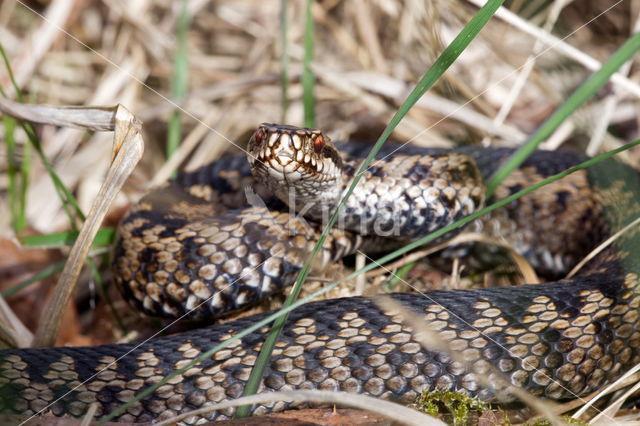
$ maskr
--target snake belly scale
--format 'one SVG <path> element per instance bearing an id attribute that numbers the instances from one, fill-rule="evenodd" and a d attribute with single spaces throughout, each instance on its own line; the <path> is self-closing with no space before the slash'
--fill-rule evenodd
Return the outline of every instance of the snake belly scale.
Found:
<path id="1" fill-rule="evenodd" d="M 356 297 L 311 302 L 292 312 L 264 376 L 261 390 L 321 389 L 363 393 L 410 403 L 424 390 L 440 388 L 463 391 L 486 400 L 495 400 L 497 390 L 482 385 L 476 376 L 496 369 L 506 377 L 508 386 L 519 386 L 540 397 L 559 399 L 587 394 L 610 382 L 640 360 L 640 331 L 638 277 L 634 270 L 634 241 L 639 237 L 632 231 L 601 252 L 578 277 L 535 285 L 391 295 L 430 324 L 466 362 L 466 366 L 441 353 L 424 349 L 395 313 L 383 311 L 369 299 Z M 229 157 L 178 178 L 146 196 L 124 217 L 114 255 L 114 280 L 134 306 L 151 315 L 200 319 L 243 308 L 291 283 L 319 235 L 327 207 L 334 205 L 369 147 L 354 143 L 341 146 L 341 157 L 328 137 L 316 130 L 266 124 L 259 127 L 249 143 L 251 158 Z M 465 216 L 482 204 L 482 184 L 513 151 L 509 149 L 468 148 L 452 151 L 396 146 L 385 147 L 344 210 L 340 228 L 333 230 L 324 244 L 317 267 L 353 253 L 356 249 L 393 248 Z M 10 350 L 0 351 L 0 412 L 28 415 L 43 412 L 81 416 L 93 402 L 98 404 L 98 415 L 108 413 L 151 384 L 266 315 L 262 314 L 153 340 L 140 344 Z M 639 214 L 632 191 L 639 181 L 636 172 L 616 163 L 628 178 L 596 179 L 582 170 L 513 203 L 472 226 L 491 236 L 503 236 L 545 276 L 558 277 L 610 234 Z M 268 329 L 264 328 L 243 338 L 175 378 L 126 410 L 119 421 L 146 421 L 169 418 L 177 414 L 240 396 Z M 536 151 L 494 194 L 499 199 L 578 163 L 581 157 L 568 153 Z M 185 420 L 192 424 L 232 416 L 233 408 Z M 253 407 L 254 414 L 301 405 L 282 402 Z M 512 399 L 507 388 L 500 400 Z M 290 213 L 304 211 L 304 218 Z"/>

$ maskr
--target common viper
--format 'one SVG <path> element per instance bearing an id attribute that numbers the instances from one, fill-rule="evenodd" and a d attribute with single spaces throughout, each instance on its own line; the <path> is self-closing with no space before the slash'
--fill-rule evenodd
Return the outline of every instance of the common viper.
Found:
<path id="1" fill-rule="evenodd" d="M 470 367 L 453 360 L 449 354 L 425 350 L 395 313 L 385 312 L 369 299 L 356 297 L 311 302 L 293 311 L 279 340 L 259 390 L 318 389 L 357 392 L 410 403 L 423 391 L 438 388 L 463 391 L 493 401 L 497 391 L 478 381 L 478 375 L 494 375 L 498 370 L 509 383 L 545 398 L 560 399 L 584 395 L 619 377 L 627 369 L 640 361 L 640 332 L 638 278 L 634 268 L 636 231 L 630 230 L 604 249 L 576 277 L 534 285 L 396 294 L 392 297 L 424 319 Z M 114 255 L 114 280 L 132 304 L 149 315 L 203 319 L 248 306 L 291 283 L 318 237 L 323 219 L 330 213 L 369 147 L 365 144 L 342 144 L 340 156 L 327 136 L 316 130 L 265 124 L 259 127 L 249 142 L 249 162 L 243 157 L 226 157 L 196 171 L 183 174 L 143 198 L 122 220 Z M 502 148 L 463 148 L 452 151 L 388 145 L 365 174 L 324 245 L 316 268 L 358 251 L 389 250 L 450 223 L 478 208 L 483 203 L 483 183 L 514 150 Z M 172 336 L 157 338 L 140 344 L 8 350 L 0 352 L 0 405 L 2 411 L 29 415 L 40 413 L 82 415 L 91 403 L 98 402 L 98 415 L 110 412 L 160 378 L 267 315 L 261 314 Z M 639 213 L 634 193 L 639 174 L 617 162 L 572 174 L 517 201 L 474 224 L 475 230 L 507 241 L 544 275 L 556 278 Z M 210 404 L 240 396 L 268 329 L 264 328 L 247 336 L 180 375 L 128 409 L 119 418 L 122 422 L 163 419 Z M 581 157 L 571 153 L 536 151 L 496 190 L 493 199 L 499 199 L 581 162 Z M 281 402 L 253 408 L 253 414 L 300 405 Z M 207 414 L 206 420 L 231 417 L 233 408 Z M 203 417 L 190 417 L 187 422 L 205 421 Z M 507 388 L 502 400 L 513 398 Z"/>

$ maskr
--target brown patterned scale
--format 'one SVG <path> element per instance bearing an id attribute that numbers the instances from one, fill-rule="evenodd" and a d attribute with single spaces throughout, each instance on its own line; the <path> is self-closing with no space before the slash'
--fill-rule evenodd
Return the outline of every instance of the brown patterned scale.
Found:
<path id="1" fill-rule="evenodd" d="M 392 295 L 432 327 L 465 362 L 455 361 L 449 354 L 424 348 L 396 313 L 384 311 L 369 299 L 354 297 L 309 303 L 291 313 L 261 384 L 261 390 L 320 389 L 361 393 L 410 403 L 425 389 L 459 390 L 489 400 L 512 400 L 509 388 L 515 385 L 542 397 L 558 399 L 587 394 L 612 381 L 640 360 L 640 299 L 634 253 L 639 235 L 631 230 L 596 257 L 579 277 L 536 285 Z M 145 312 L 173 317 L 188 311 L 196 319 L 243 307 L 290 284 L 317 239 L 326 207 L 334 204 L 354 174 L 367 147 L 347 143 L 339 158 L 330 140 L 317 130 L 263 124 L 249 143 L 254 174 L 270 176 L 265 182 L 256 181 L 245 158 L 229 157 L 192 173 L 184 174 L 141 200 L 122 222 L 114 263 L 114 279 L 136 306 Z M 47 412 L 80 416 L 95 402 L 101 415 L 114 409 L 154 382 L 267 315 L 263 314 L 134 345 L 10 350 L 0 352 L 0 412 L 26 415 Z M 393 145 L 385 147 L 346 206 L 340 227 L 332 231 L 319 256 L 325 265 L 361 248 L 370 248 L 370 236 L 391 229 L 389 246 L 405 242 L 467 214 L 482 204 L 481 181 L 491 175 L 512 150 L 465 148 L 456 153 L 404 146 L 398 153 Z M 639 213 L 633 192 L 638 184 L 638 174 L 616 163 L 611 166 L 622 174 L 612 178 L 611 169 L 578 172 L 516 202 L 473 225 L 478 232 L 506 238 L 545 275 L 558 275 Z M 240 396 L 268 329 L 263 327 L 189 369 L 126 410 L 119 421 L 155 421 Z M 538 151 L 501 185 L 495 196 L 499 199 L 580 162 L 578 155 Z M 189 424 L 230 417 L 235 410 L 227 409 L 184 420 Z M 253 407 L 255 414 L 303 405 L 280 402 Z M 244 187 L 253 186 L 252 204 L 247 204 Z M 487 375 L 496 380 L 493 389 L 478 378 Z M 306 177 L 321 171 L 325 176 L 311 182 Z"/>

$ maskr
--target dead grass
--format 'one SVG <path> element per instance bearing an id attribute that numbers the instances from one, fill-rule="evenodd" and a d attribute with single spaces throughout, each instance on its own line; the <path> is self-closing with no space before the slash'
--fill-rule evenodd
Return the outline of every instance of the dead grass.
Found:
<path id="1" fill-rule="evenodd" d="M 142 162 L 117 199 L 109 220 L 114 223 L 127 205 L 180 168 L 190 170 L 230 152 L 240 153 L 255 125 L 265 121 L 282 122 L 280 75 L 281 49 L 278 0 L 251 0 L 189 1 L 190 28 L 187 37 L 189 68 L 187 97 L 176 103 L 169 100 L 176 44 L 175 29 L 181 7 L 176 1 L 62 0 L 21 2 L 7 0 L 0 3 L 0 41 L 6 50 L 18 81 L 29 102 L 63 105 L 124 105 L 143 121 L 147 147 Z M 493 20 L 436 87 L 423 98 L 398 127 L 393 139 L 422 145 L 441 146 L 476 143 L 514 146 L 525 139 L 595 67 L 628 38 L 639 21 L 640 1 L 625 0 L 593 21 L 588 22 L 611 5 L 592 0 L 577 2 L 530 2 L 515 0 Z M 328 0 L 315 2 L 313 12 L 316 22 L 316 124 L 336 139 L 374 140 L 418 78 L 476 10 L 477 0 L 425 2 L 421 0 Z M 636 62 L 625 68 L 599 96 L 565 123 L 546 144 L 547 149 L 568 148 L 596 153 L 639 138 L 640 73 Z M 37 129 L 48 157 L 86 213 L 104 178 L 111 153 L 111 135 L 43 125 Z M 68 229 L 68 219 L 42 164 L 33 160 L 27 198 L 28 232 L 49 233 Z M 289 107 L 285 122 L 298 125 L 303 121 L 300 75 L 302 70 L 304 2 L 290 1 L 288 42 L 290 58 Z M 170 161 L 165 158 L 168 119 L 177 107 L 183 112 L 183 143 Z M 7 203 L 0 198 L 0 236 L 13 239 Z M 6 198 L 8 188 L 6 151 L 0 150 L 0 197 Z M 12 91 L 5 69 L 0 68 L 0 86 L 11 95 Z M 27 137 L 18 130 L 19 159 Z M 624 160 L 638 164 L 638 152 L 628 152 Z M 562 42 L 549 38 L 549 33 L 559 38 L 572 35 Z"/>

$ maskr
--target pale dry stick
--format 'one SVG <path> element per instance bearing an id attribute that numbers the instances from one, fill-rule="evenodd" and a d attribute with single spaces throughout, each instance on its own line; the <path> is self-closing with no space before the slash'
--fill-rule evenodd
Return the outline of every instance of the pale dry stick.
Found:
<path id="1" fill-rule="evenodd" d="M 70 298 L 91 245 L 112 201 L 141 157 L 144 145 L 141 135 L 141 125 L 134 116 L 121 105 L 109 108 L 65 107 L 17 105 L 3 98 L 0 102 L 0 110 L 8 115 L 25 120 L 45 124 L 68 125 L 93 130 L 115 130 L 113 147 L 114 157 L 106 178 L 92 206 L 89 214 L 71 250 L 67 261 L 59 279 L 54 296 L 44 309 L 40 325 L 33 339 L 33 346 L 51 346 L 55 341 L 65 308 Z M 64 113 L 71 115 L 68 121 L 64 120 Z"/>
<path id="2" fill-rule="evenodd" d="M 178 149 L 162 166 L 153 177 L 149 183 L 149 187 L 154 187 L 159 185 L 164 182 L 176 171 L 178 167 L 185 159 L 196 147 L 209 130 L 219 113 L 218 109 L 212 109 L 184 139 L 180 144 Z"/>
<path id="3" fill-rule="evenodd" d="M 98 408 L 98 402 L 94 402 L 89 405 L 89 407 L 87 411 L 83 417 L 81 422 L 79 426 L 90 426 L 92 423 Z"/>
<path id="4" fill-rule="evenodd" d="M 428 92 L 419 99 L 415 106 L 441 114 L 447 118 L 455 119 L 469 126 L 494 135 L 506 140 L 514 142 L 522 142 L 525 138 L 524 133 L 509 125 L 495 126 L 490 118 L 476 112 L 465 105 L 460 105 L 450 100 L 432 94 Z M 355 86 L 380 95 L 403 101 L 409 88 L 404 82 L 382 74 L 370 72 L 363 72 L 355 71 L 341 74 L 345 81 Z M 330 72 L 325 68 L 314 63 L 314 68 L 322 69 L 326 72 Z"/>
<path id="5" fill-rule="evenodd" d="M 584 404 L 589 402 L 594 398 L 599 397 L 605 390 L 598 390 L 585 397 L 578 399 L 571 400 L 565 403 L 557 405 L 553 409 L 555 414 L 559 415 L 574 410 Z M 637 373 L 630 376 L 628 376 L 621 381 L 622 378 L 617 380 L 611 385 L 616 385 L 610 389 L 607 386 L 607 393 L 611 393 L 635 383 L 640 379 L 640 374 Z M 536 421 L 544 419 L 539 415 L 528 419 L 531 424 L 535 424 Z"/>
<path id="6" fill-rule="evenodd" d="M 423 130 L 429 126 L 430 122 L 419 121 L 421 117 L 419 116 L 425 117 L 419 113 L 417 118 L 413 118 L 414 113 L 410 111 L 403 119 L 394 130 L 394 134 L 401 140 L 410 140 L 418 146 L 425 146 L 431 148 L 441 147 L 448 148 L 452 148 L 454 145 L 452 140 L 445 137 L 437 132 L 424 132 Z M 393 112 L 390 109 L 389 114 L 389 118 L 392 116 Z"/>
<path id="7" fill-rule="evenodd" d="M 572 134 L 576 127 L 575 120 L 575 115 L 562 122 L 558 128 L 543 142 L 539 146 L 540 149 L 551 150 L 555 150 L 561 146 L 567 139 Z"/>
<path id="8" fill-rule="evenodd" d="M 381 296 L 374 299 L 375 303 L 388 315 L 399 314 L 403 323 L 411 327 L 413 336 L 426 350 L 446 353 L 456 362 L 464 366 L 470 372 L 469 364 L 461 353 L 451 349 L 449 344 L 425 321 L 413 312 L 388 296 Z M 494 390 L 497 395 L 501 391 L 506 390 L 512 393 L 524 403 L 542 415 L 554 425 L 565 425 L 565 423 L 554 414 L 553 408 L 550 404 L 539 399 L 519 387 L 510 384 L 508 379 L 494 368 L 489 367 L 489 373 L 485 374 L 473 373 L 483 387 Z"/>
<path id="9" fill-rule="evenodd" d="M 368 69 L 371 65 L 371 58 L 361 49 L 360 45 L 353 37 L 341 24 L 336 22 L 331 16 L 327 14 L 322 4 L 314 2 L 312 6 L 312 11 L 314 19 L 320 24 L 324 25 L 330 30 L 336 41 L 360 63 L 361 68 Z"/>
<path id="10" fill-rule="evenodd" d="M 451 277 L 450 288 L 453 289 L 461 289 L 461 273 L 463 268 L 464 270 L 464 265 L 461 266 L 459 257 L 456 257 L 453 259 L 450 276 Z"/>
<path id="11" fill-rule="evenodd" d="M 58 126 L 71 127 L 95 131 L 111 131 L 114 129 L 115 121 L 113 113 L 116 109 L 112 107 L 57 106 L 41 105 L 31 105 L 15 102 L 5 98 L 0 97 L 0 111 L 8 115 L 21 120 Z"/>
<path id="12" fill-rule="evenodd" d="M 219 128 L 221 134 L 234 134 L 238 135 L 248 131 L 256 130 L 253 123 L 246 121 L 247 100 L 241 99 L 236 102 L 223 102 L 219 109 L 222 111 L 219 115 L 215 128 Z M 224 152 L 230 148 L 229 144 L 216 133 L 211 132 L 207 135 L 196 149 L 187 164 L 185 165 L 184 170 L 188 172 L 193 171 L 220 158 Z M 232 105 L 229 109 L 228 103 Z"/>
<path id="13" fill-rule="evenodd" d="M 613 89 L 613 93 L 607 97 L 602 108 L 602 112 L 598 115 L 599 119 L 597 121 L 590 140 L 587 146 L 586 154 L 590 156 L 595 156 L 604 141 L 604 138 L 616 107 L 623 95 L 618 87 L 614 86 Z M 630 60 L 620 68 L 620 73 L 625 76 L 628 76 L 634 60 Z M 637 16 L 631 34 L 633 34 L 640 31 L 640 16 Z"/>
<path id="14" fill-rule="evenodd" d="M 37 65 L 45 54 L 56 41 L 59 34 L 58 29 L 63 27 L 73 9 L 75 0 L 54 0 L 49 6 L 45 14 L 46 19 L 42 22 L 40 27 L 33 32 L 31 36 L 23 41 L 23 44 L 18 51 L 22 53 L 22 57 L 12 60 L 14 64 L 14 76 L 18 87 L 21 88 L 29 81 Z M 15 89 L 7 75 L 3 75 L 0 84 L 3 87 L 9 98 L 15 97 Z M 21 0 L 16 0 L 17 3 L 29 9 Z"/>
<path id="15" fill-rule="evenodd" d="M 571 118 L 577 128 L 583 129 L 583 133 L 592 134 L 596 125 L 595 118 L 603 116 L 601 103 L 592 102 L 577 110 Z M 600 148 L 601 152 L 609 151 L 623 146 L 626 141 L 606 131 L 603 135 L 603 140 Z M 619 104 L 611 119 L 611 123 L 622 123 L 628 120 L 637 120 L 638 116 L 638 112 L 636 109 L 630 117 L 627 111 L 623 104 Z M 622 151 L 617 156 L 617 160 L 627 164 L 636 169 L 637 165 L 631 152 L 627 151 Z"/>
<path id="16" fill-rule="evenodd" d="M 424 33 L 428 34 L 425 38 L 426 42 L 437 43 L 437 47 L 433 48 L 433 51 L 442 51 L 442 43 L 439 36 L 441 29 L 438 17 L 438 9 L 432 4 L 436 2 L 426 2 L 419 0 L 407 0 L 402 8 L 398 22 L 398 47 L 403 51 L 410 51 L 412 40 L 419 39 L 419 36 L 423 34 L 421 30 L 421 23 L 429 22 L 431 24 L 425 27 L 429 29 Z M 405 78 L 408 76 L 408 64 L 404 61 L 398 61 L 394 66 L 393 72 L 396 77 Z"/>
<path id="17" fill-rule="evenodd" d="M 177 108 L 184 112 L 184 113 L 198 121 L 200 120 L 193 114 L 183 108 L 162 94 L 139 79 L 135 75 L 131 75 L 131 78 L 138 82 L 150 91 L 158 96 L 172 106 L 170 110 Z M 55 28 L 73 40 L 113 66 L 117 68 L 120 66 L 99 52 L 89 46 L 59 26 Z M 16 0 L 27 9 L 49 23 L 55 26 L 55 24 L 50 22 L 46 17 L 34 10 L 20 0 Z M 237 146 L 234 142 L 227 138 L 225 138 L 230 143 Z M 219 134 L 216 129 L 211 128 L 210 130 Z M 226 136 L 220 134 L 221 138 Z M 278 75 L 277 79 L 279 79 Z M 242 148 L 238 146 L 238 148 Z"/>
<path id="18" fill-rule="evenodd" d="M 205 101 L 211 102 L 225 98 L 242 95 L 251 92 L 255 87 L 279 82 L 282 77 L 278 74 L 273 73 L 259 76 L 245 75 L 219 83 L 204 87 L 192 92 L 184 99 L 179 104 L 173 101 L 161 103 L 140 112 L 139 117 L 142 121 L 147 121 L 172 112 L 177 108 L 182 108 L 184 113 L 189 109 L 189 104 L 196 100 L 200 102 Z M 299 80 L 301 74 L 290 74 L 290 82 L 294 82 Z M 197 121 L 198 119 L 194 115 L 189 113 L 189 115 Z"/>
<path id="19" fill-rule="evenodd" d="M 520 30 L 538 39 L 553 50 L 558 52 L 581 64 L 591 71 L 596 71 L 601 68 L 602 63 L 597 60 L 565 42 L 566 38 L 560 39 L 521 18 L 507 9 L 502 5 L 494 15 Z M 640 98 L 640 85 L 632 81 L 619 73 L 614 73 L 609 80 L 628 93 Z M 479 7 L 484 5 L 484 0 L 466 0 Z M 608 10 L 620 3 L 620 0 L 616 3 L 607 9 Z M 583 25 L 587 25 L 590 21 Z"/>
<path id="20" fill-rule="evenodd" d="M 621 388 L 629 385 L 630 379 L 640 371 L 640 364 L 636 364 L 632 369 L 627 372 L 617 380 L 612 383 L 608 385 L 603 389 L 595 393 L 592 398 L 575 413 L 571 417 L 577 419 L 581 416 L 597 401 L 604 396 L 612 392 Z M 638 378 L 634 379 L 638 381 Z"/>
<path id="21" fill-rule="evenodd" d="M 190 45 L 189 52 L 189 64 L 190 74 L 192 70 L 195 78 L 201 79 L 204 73 L 208 79 L 216 81 L 225 81 L 229 79 L 238 78 L 228 74 L 241 68 L 246 62 L 235 56 L 231 57 L 212 54 L 210 55 L 197 49 L 195 45 L 192 49 Z M 258 77 L 256 74 L 250 73 L 254 77 Z M 192 0 L 189 0 L 189 6 Z M 222 73 L 223 75 L 217 74 Z"/>
<path id="22" fill-rule="evenodd" d="M 3 296 L 0 295 L 0 340 L 6 342 L 11 346 L 20 348 L 25 347 L 29 347 L 33 339 L 33 335 L 25 325 L 19 319 L 7 303 Z"/>
<path id="23" fill-rule="evenodd" d="M 131 2 L 119 0 L 104 0 L 110 10 L 119 15 L 126 21 L 130 23 L 138 34 L 138 40 L 144 44 L 148 53 L 159 62 L 170 62 L 170 53 L 174 47 L 175 41 L 173 37 L 169 37 L 158 29 L 157 25 L 151 22 L 149 18 L 151 15 L 149 8 L 153 5 L 153 1 L 137 1 Z"/>
<path id="24" fill-rule="evenodd" d="M 116 103 L 115 99 L 122 99 L 118 96 L 129 81 L 133 72 L 138 73 L 141 68 L 139 63 L 135 60 L 127 59 L 121 63 L 119 67 L 114 69 L 109 74 L 104 75 L 98 87 L 94 88 L 93 95 L 83 103 L 86 105 L 107 105 Z M 87 132 L 68 128 L 62 128 L 56 132 L 56 134 L 49 139 L 43 149 L 48 158 L 53 158 L 63 151 L 67 153 L 73 152 Z"/>
<path id="25" fill-rule="evenodd" d="M 524 65 L 517 76 L 515 81 L 493 121 L 496 126 L 502 125 L 512 108 L 525 85 L 533 68 L 543 46 L 540 40 L 536 40 L 533 47 L 532 52 L 525 61 Z M 550 32 L 557 20 L 561 11 L 564 7 L 567 0 L 555 0 L 552 5 L 543 28 L 546 31 Z M 487 138 L 482 141 L 484 146 L 489 145 L 485 141 Z"/>
<path id="26" fill-rule="evenodd" d="M 610 419 L 614 418 L 615 414 L 621 407 L 624 402 L 640 388 L 640 382 L 636 382 L 635 385 L 625 392 L 625 393 L 604 409 L 596 416 L 591 420 L 590 419 L 589 424 L 596 425 L 601 425 L 605 424 L 604 420 L 608 421 Z"/>
<path id="27" fill-rule="evenodd" d="M 263 38 L 270 34 L 260 22 L 252 19 L 248 20 L 245 15 L 240 12 L 229 5 L 229 2 L 221 2 L 216 11 L 216 15 L 219 20 L 237 28 L 239 30 L 257 39 Z M 273 17 L 272 21 L 276 22 L 278 14 L 272 10 Z M 277 37 L 278 32 L 272 33 Z"/>
<path id="28" fill-rule="evenodd" d="M 567 278 L 574 276 L 582 267 L 614 242 L 619 238 L 626 232 L 633 227 L 640 224 L 640 216 L 633 221 L 624 227 L 608 238 L 600 244 L 595 248 L 586 256 L 568 273 Z"/>
<path id="29" fill-rule="evenodd" d="M 342 406 L 348 406 L 370 411 L 386 416 L 401 424 L 420 426 L 446 426 L 445 422 L 402 405 L 368 396 L 344 392 L 339 392 L 316 390 L 297 390 L 295 391 L 270 392 L 242 397 L 231 401 L 222 402 L 185 413 L 158 423 L 157 426 L 163 426 L 175 424 L 179 421 L 194 416 L 201 416 L 210 412 L 237 406 L 270 402 L 288 401 L 293 402 L 303 402 L 310 401 L 320 403 L 338 404 Z"/>
<path id="30" fill-rule="evenodd" d="M 621 97 L 620 93 L 615 86 L 614 89 L 614 93 L 610 94 L 605 100 L 600 113 L 595 118 L 596 120 L 595 127 L 592 132 L 589 142 L 585 151 L 588 156 L 595 156 L 605 140 L 605 134 L 606 134 L 614 112 Z M 620 68 L 620 72 L 625 75 L 628 75 L 628 73 L 631 68 L 632 61 L 629 61 Z"/>
<path id="31" fill-rule="evenodd" d="M 333 71 L 328 67 L 321 66 L 312 62 L 311 67 L 318 77 L 325 83 L 332 88 L 340 91 L 345 94 L 357 99 L 362 104 L 371 110 L 372 113 L 380 115 L 390 112 L 386 103 L 378 97 L 370 94 L 347 81 L 344 77 L 344 74 Z"/>
<path id="32" fill-rule="evenodd" d="M 7 55 L 11 57 L 16 51 L 19 51 L 19 47 L 23 40 L 23 39 L 14 35 L 6 26 L 0 25 L 0 41 L 5 47 Z M 1 5 L 8 4 L 12 2 L 0 2 Z M 2 82 L 4 77 L 0 74 L 0 83 Z"/>
<path id="33" fill-rule="evenodd" d="M 355 24 L 362 43 L 366 46 L 366 50 L 371 58 L 375 70 L 387 74 L 389 71 L 389 66 L 384 57 L 378 36 L 379 31 L 376 31 L 376 26 L 373 21 L 370 1 L 366 5 L 364 0 L 356 0 L 349 5 L 353 6 Z"/>
<path id="34" fill-rule="evenodd" d="M 88 161 L 78 161 L 91 145 L 100 135 L 94 135 L 85 143 L 84 148 L 79 145 L 88 132 L 82 126 L 73 128 L 63 125 L 53 136 L 47 138 L 47 143 L 42 145 L 46 157 L 53 159 L 54 164 L 59 170 L 58 176 L 69 188 L 79 184 L 79 191 L 91 181 L 97 182 L 102 180 L 102 169 L 89 166 L 97 156 Z M 27 215 L 32 226 L 41 231 L 46 232 L 57 226 L 63 226 L 67 221 L 66 215 L 62 214 L 62 201 L 58 198 L 41 197 L 42 193 L 51 193 L 54 189 L 49 175 L 45 174 L 37 177 L 31 182 L 28 194 L 27 205 Z M 139 58 L 133 57 L 125 60 L 118 67 L 110 68 L 108 72 L 104 73 L 100 82 L 90 99 L 86 101 L 84 105 L 112 105 L 118 103 L 126 103 L 126 96 L 122 93 L 129 83 L 135 85 L 135 81 L 130 78 L 134 73 L 143 79 L 146 72 L 146 67 L 141 66 Z M 81 115 L 88 110 L 78 110 Z M 76 166 L 71 165 L 76 161 Z"/>
<path id="35" fill-rule="evenodd" d="M 506 250 L 517 265 L 526 282 L 531 284 L 535 284 L 540 282 L 535 271 L 525 258 L 508 244 L 497 240 L 480 233 L 467 232 L 458 235 L 448 241 L 430 247 L 426 249 L 414 252 L 404 257 L 381 268 L 372 271 L 365 274 L 367 278 L 375 277 L 386 274 L 390 271 L 396 270 L 410 263 L 423 258 L 433 253 L 455 245 L 461 244 L 478 242 L 498 246 Z"/>
<path id="36" fill-rule="evenodd" d="M 362 76 L 360 72 L 350 73 L 338 73 L 318 64 L 312 64 L 312 68 L 323 82 L 338 90 L 357 98 L 359 102 L 367 106 L 377 114 L 392 113 L 389 109 L 388 104 L 381 100 L 378 96 L 393 97 L 399 100 L 406 94 L 403 83 L 384 75 L 366 72 Z M 506 140 L 523 141 L 525 136 L 517 130 L 507 126 L 496 128 L 492 125 L 490 119 L 472 110 L 440 97 L 427 93 L 418 101 L 417 106 L 457 119 L 468 125 L 499 136 Z M 426 133 L 424 125 L 413 126 L 415 131 L 411 133 L 411 111 L 399 124 L 396 133 L 403 134 L 411 141 L 416 140 Z M 451 141 L 439 137 L 434 133 L 430 133 L 429 147 L 439 146 L 451 147 Z M 364 81 L 370 78 L 378 82 Z M 377 96 L 371 95 L 369 91 L 373 92 Z M 393 90 L 389 90 L 389 84 Z M 509 132 L 513 129 L 513 133 Z"/>

